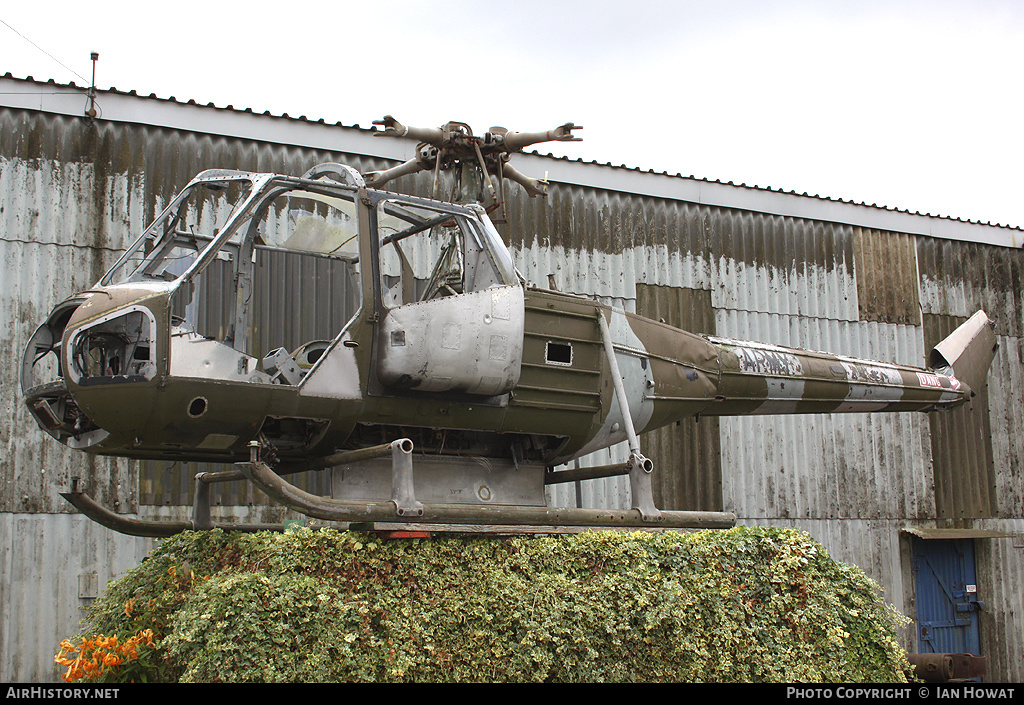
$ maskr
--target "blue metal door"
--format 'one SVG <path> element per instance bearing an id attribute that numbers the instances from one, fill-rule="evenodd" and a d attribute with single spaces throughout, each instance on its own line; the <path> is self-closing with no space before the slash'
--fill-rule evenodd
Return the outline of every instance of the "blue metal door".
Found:
<path id="1" fill-rule="evenodd" d="M 977 611 L 983 606 L 978 599 L 973 539 L 952 539 L 924 540 L 915 538 L 913 542 L 913 567 L 915 579 L 919 653 L 955 653 L 980 654 Z"/>

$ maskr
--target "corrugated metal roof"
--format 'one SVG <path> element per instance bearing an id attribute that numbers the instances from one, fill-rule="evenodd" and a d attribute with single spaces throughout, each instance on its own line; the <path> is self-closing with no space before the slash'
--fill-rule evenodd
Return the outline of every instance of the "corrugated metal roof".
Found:
<path id="1" fill-rule="evenodd" d="M 547 173 L 551 180 L 594 187 L 795 217 L 801 217 L 900 232 L 1015 247 L 1024 246 L 1024 229 L 1014 227 L 928 214 L 812 194 L 721 181 L 604 163 L 531 152 L 518 157 L 526 173 Z M 245 109 L 164 98 L 111 88 L 97 91 L 101 119 L 117 121 L 140 122 L 208 133 L 345 151 L 403 161 L 412 156 L 412 140 L 373 140 L 376 129 L 338 123 L 332 125 L 303 116 L 276 115 Z M 73 115 L 84 115 L 86 89 L 73 83 L 40 82 L 30 77 L 21 80 L 7 73 L 0 77 L 0 105 Z M 144 114 L 132 106 L 138 99 L 148 101 Z M 344 131 L 346 144 L 340 144 L 339 128 Z"/>

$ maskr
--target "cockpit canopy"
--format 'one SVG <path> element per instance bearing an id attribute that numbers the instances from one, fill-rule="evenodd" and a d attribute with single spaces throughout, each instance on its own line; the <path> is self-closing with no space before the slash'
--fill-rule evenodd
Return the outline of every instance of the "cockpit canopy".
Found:
<path id="1" fill-rule="evenodd" d="M 171 203 L 100 281 L 100 286 L 160 285 L 171 291 L 172 320 L 178 335 L 219 342 L 255 359 L 241 366 L 248 381 L 264 381 L 256 363 L 272 353 L 313 355 L 297 373 L 280 377 L 275 362 L 270 377 L 296 383 L 319 354 L 349 326 L 370 297 L 382 316 L 403 306 L 521 284 L 507 248 L 482 209 L 375 191 L 329 179 L 313 179 L 217 170 L 201 173 Z"/>

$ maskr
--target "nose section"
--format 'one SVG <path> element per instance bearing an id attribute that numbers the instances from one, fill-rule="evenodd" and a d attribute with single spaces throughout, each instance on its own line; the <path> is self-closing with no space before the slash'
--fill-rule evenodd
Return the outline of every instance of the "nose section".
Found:
<path id="1" fill-rule="evenodd" d="M 86 298 L 72 298 L 57 306 L 30 339 L 23 356 L 21 374 L 21 385 L 26 405 L 40 428 L 57 440 L 72 448 L 85 449 L 102 442 L 109 434 L 94 423 L 83 413 L 68 390 L 64 360 L 62 352 L 64 332 L 73 314 L 84 302 Z"/>

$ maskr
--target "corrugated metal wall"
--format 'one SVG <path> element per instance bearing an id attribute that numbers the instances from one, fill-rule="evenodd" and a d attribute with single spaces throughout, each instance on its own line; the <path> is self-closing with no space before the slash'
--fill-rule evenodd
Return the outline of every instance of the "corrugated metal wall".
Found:
<path id="1" fill-rule="evenodd" d="M 656 464 L 652 483 L 656 505 L 666 509 L 722 511 L 722 474 L 719 419 L 714 417 L 677 422 L 672 426 L 644 434 L 641 438 L 641 451 Z M 716 332 L 709 291 L 643 284 L 638 283 L 636 313 L 699 334 L 712 335 Z"/>
<path id="2" fill-rule="evenodd" d="M 920 323 L 920 310 L 917 281 L 918 277 L 914 236 L 858 228 L 854 228 L 854 258 L 856 269 L 859 319 L 864 321 L 916 325 Z"/>
<path id="3" fill-rule="evenodd" d="M 510 186 L 507 223 L 498 227 L 510 242 L 519 270 L 536 284 L 599 298 L 691 330 L 915 365 L 923 364 L 926 349 L 954 321 L 982 307 L 996 318 L 1000 342 L 983 418 L 955 421 L 955 430 L 968 432 L 976 445 L 935 440 L 950 434 L 925 414 L 704 419 L 642 437 L 643 448 L 657 463 L 656 491 L 662 507 L 733 510 L 743 523 L 792 525 L 809 531 L 838 558 L 861 565 L 887 589 L 886 596 L 902 609 L 913 607 L 899 530 L 908 525 L 934 526 L 936 520 L 1021 533 L 1024 513 L 1024 434 L 1020 433 L 1024 390 L 1022 251 L 554 183 L 547 198 L 529 199 Z M 114 124 L 0 108 L 0 253 L 10 265 L 0 271 L 0 306 L 14 315 L 14 325 L 0 331 L 0 344 L 17 360 L 35 325 L 70 291 L 92 285 L 116 254 L 196 172 L 213 166 L 300 174 L 319 161 L 343 161 L 362 171 L 388 166 L 372 158 L 136 125 Z M 85 529 L 58 516 L 70 509 L 57 495 L 75 474 L 86 478 L 99 500 L 124 512 L 181 514 L 197 467 L 149 466 L 140 485 L 129 463 L 68 453 L 39 431 L 21 406 L 17 370 L 8 365 L 0 375 L 2 406 L 0 476 L 3 562 L 6 610 L 0 629 L 0 650 L 10 654 L 38 618 L 33 582 L 88 568 L 96 554 L 121 555 L 111 565 L 128 565 L 140 554 L 139 541 L 102 533 L 82 550 L 70 540 Z M 1024 633 L 1024 604 L 1017 588 L 1024 566 L 1024 548 L 1007 539 L 981 539 L 978 560 L 999 614 L 982 627 L 986 648 L 1005 679 L 1024 679 L 1020 645 L 997 635 Z M 628 483 L 623 477 L 553 488 L 554 501 L 567 505 L 629 507 Z M 224 510 L 257 522 L 272 513 L 255 494 L 225 487 Z M 74 601 L 62 593 L 54 598 L 67 608 L 44 626 L 56 641 L 74 631 Z M 0 679 L 47 679 L 47 662 L 34 671 L 24 664 L 0 674 Z M 592 466 L 625 460 L 625 447 L 621 445 L 580 461 Z M 430 177 L 423 175 L 396 184 L 396 190 L 428 194 Z M 977 496 L 945 490 L 960 481 L 982 490 Z M 302 287 L 308 276 L 298 269 L 280 280 Z M 66 552 L 46 552 L 55 535 Z M 339 127 L 339 150 L 345 143 L 345 130 Z"/>
<path id="4" fill-rule="evenodd" d="M 1022 683 L 1024 678 L 1024 644 L 1021 611 L 1021 585 L 1024 585 L 1024 521 L 1018 513 L 1017 519 L 983 522 L 980 526 L 1014 534 L 1014 538 L 989 539 L 976 541 L 979 598 L 986 603 L 980 615 L 981 623 L 980 628 L 983 654 L 987 656 L 989 672 L 995 676 L 989 680 L 996 681 L 1000 675 L 1005 682 Z"/>
<path id="5" fill-rule="evenodd" d="M 837 415 L 741 417 L 722 419 L 722 467 L 744 470 L 723 472 L 727 507 L 743 518 L 928 518 L 933 512 L 927 418 L 918 414 Z M 719 312 L 717 331 L 727 330 L 735 338 L 771 341 L 783 345 L 830 351 L 862 358 L 920 364 L 924 354 L 915 327 L 856 323 L 742 312 Z"/>
<path id="6" fill-rule="evenodd" d="M 0 622 L 0 681 L 43 683 L 59 681 L 53 662 L 60 640 L 82 632 L 78 622 L 86 616 L 83 612 L 107 583 L 137 565 L 154 546 L 152 541 L 115 534 L 80 515 L 47 513 L 20 513 L 0 512 L 0 604 L 4 605 Z"/>

